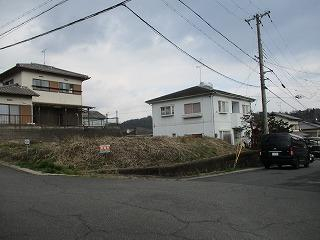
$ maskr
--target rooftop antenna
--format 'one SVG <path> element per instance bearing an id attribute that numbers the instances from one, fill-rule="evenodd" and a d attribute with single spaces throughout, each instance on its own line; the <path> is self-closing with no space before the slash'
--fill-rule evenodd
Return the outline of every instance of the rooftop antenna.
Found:
<path id="1" fill-rule="evenodd" d="M 43 54 L 43 63 L 45 66 L 46 54 L 47 49 L 48 48 L 44 49 L 41 51 Z"/>
<path id="2" fill-rule="evenodd" d="M 202 81 L 202 68 L 203 66 L 202 65 L 198 65 L 195 67 L 199 69 L 199 74 L 200 80 L 199 78 L 200 81 L 200 85 Z M 202 61 L 201 57 L 199 60 Z"/>

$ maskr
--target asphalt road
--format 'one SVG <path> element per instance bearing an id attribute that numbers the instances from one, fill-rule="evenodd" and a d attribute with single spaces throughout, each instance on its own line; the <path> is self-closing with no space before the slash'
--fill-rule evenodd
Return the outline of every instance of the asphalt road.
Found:
<path id="1" fill-rule="evenodd" d="M 228 175 L 188 180 L 134 178 L 130 179 L 115 179 L 59 176 L 37 176 L 17 171 L 0 165 L 0 239 L 125 239 L 235 239 L 320 239 L 320 161 L 312 163 L 309 169 L 302 168 L 295 170 L 289 168 L 253 171 Z"/>

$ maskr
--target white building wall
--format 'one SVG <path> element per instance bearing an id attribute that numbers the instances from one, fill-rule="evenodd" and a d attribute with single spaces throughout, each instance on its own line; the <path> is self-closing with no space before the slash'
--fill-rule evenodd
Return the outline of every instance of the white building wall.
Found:
<path id="1" fill-rule="evenodd" d="M 21 74 L 22 73 L 18 73 L 14 74 L 14 75 L 4 79 L 0 84 L 1 87 L 3 84 L 4 83 L 7 81 L 11 80 L 12 79 L 15 84 L 17 84 L 22 85 Z"/>
<path id="2" fill-rule="evenodd" d="M 31 97 L 13 96 L 0 96 L 0 104 L 17 105 L 32 105 Z"/>
<path id="3" fill-rule="evenodd" d="M 242 126 L 242 122 L 243 112 L 242 105 L 250 105 L 250 102 L 242 100 L 234 99 L 227 97 L 214 95 L 216 96 L 205 96 L 195 97 L 152 104 L 153 130 L 153 136 L 173 136 L 174 133 L 177 136 L 181 136 L 193 134 L 202 134 L 205 136 L 220 138 L 220 131 L 230 131 L 232 144 L 234 144 L 234 128 L 238 128 Z M 197 118 L 184 118 L 184 104 L 192 103 L 196 103 L 200 101 L 201 107 L 201 112 L 202 116 Z M 174 116 L 162 117 L 160 107 L 169 106 L 174 105 L 175 111 Z M 227 113 L 219 113 L 218 101 L 224 101 L 228 102 L 229 108 Z M 232 101 L 239 102 L 239 113 L 232 113 Z M 241 136 L 243 136 L 242 132 Z"/>
<path id="4" fill-rule="evenodd" d="M 231 98 L 223 96 L 219 96 L 215 95 L 214 97 L 213 95 L 214 111 L 214 125 L 215 133 L 217 134 L 216 136 L 220 138 L 220 131 L 229 131 L 231 132 L 231 136 L 232 144 L 234 144 L 234 128 L 238 128 L 242 126 L 242 118 L 244 115 L 242 105 L 250 105 L 250 102 L 242 100 L 236 99 Z M 228 109 L 227 113 L 219 113 L 219 108 L 218 103 L 219 101 L 223 101 L 228 102 Z M 232 104 L 233 100 L 235 102 L 239 102 L 239 113 L 232 113 Z M 243 136 L 243 133 L 240 135 Z"/>
<path id="5" fill-rule="evenodd" d="M 152 105 L 153 127 L 153 132 L 154 136 L 173 136 L 174 133 L 177 136 L 181 136 L 193 134 L 201 134 L 212 137 L 214 136 L 212 123 L 213 119 L 212 110 L 212 104 L 211 97 L 207 96 L 199 96 L 201 97 L 196 97 L 185 99 L 169 101 L 162 103 L 156 103 Z M 201 117 L 191 118 L 185 118 L 184 109 L 184 104 L 192 103 L 196 103 L 200 101 L 201 109 Z M 168 106 L 173 104 L 175 112 L 173 116 L 162 117 L 160 107 Z"/>
<path id="6" fill-rule="evenodd" d="M 35 103 L 48 103 L 52 104 L 71 105 L 82 105 L 82 95 L 78 95 L 65 93 L 54 92 L 50 92 L 34 90 L 34 91 L 40 95 L 39 97 L 33 97 L 32 101 Z M 22 73 L 21 71 L 21 85 L 33 89 L 32 86 L 32 81 L 34 78 L 37 79 L 52 81 L 59 82 L 63 82 L 67 83 L 72 84 L 82 85 L 82 81 L 80 80 L 69 78 L 60 77 L 55 75 L 27 72 L 23 71 Z"/>
<path id="7" fill-rule="evenodd" d="M 279 121 L 282 120 L 285 122 L 286 122 L 290 125 L 294 125 L 291 128 L 291 130 L 295 131 L 299 131 L 299 122 L 296 120 L 289 120 L 289 119 L 278 116 L 275 116 L 275 120 Z"/>

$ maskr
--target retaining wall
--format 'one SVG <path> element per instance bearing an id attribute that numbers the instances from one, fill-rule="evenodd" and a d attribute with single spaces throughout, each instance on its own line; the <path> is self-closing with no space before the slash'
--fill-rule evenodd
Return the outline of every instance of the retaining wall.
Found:
<path id="1" fill-rule="evenodd" d="M 150 167 L 142 168 L 127 168 L 108 170 L 100 170 L 99 173 L 112 173 L 116 172 L 120 174 L 137 175 L 143 175 L 166 176 L 176 176 L 193 175 L 203 173 L 218 171 L 222 171 L 233 168 L 234 162 L 236 157 L 234 153 L 227 155 L 206 159 L 184 163 L 177 164 L 169 166 Z M 236 167 L 241 168 L 258 167 L 262 165 L 259 159 L 259 151 L 252 150 L 250 151 L 246 151 L 241 153 Z"/>
<path id="2" fill-rule="evenodd" d="M 51 128 L 29 127 L 24 128 L 0 128 L 0 142 L 14 141 L 21 142 L 25 139 L 29 139 L 34 142 L 41 141 L 59 141 L 69 137 L 78 136 L 91 137 L 114 136 L 121 136 L 120 128 Z"/>

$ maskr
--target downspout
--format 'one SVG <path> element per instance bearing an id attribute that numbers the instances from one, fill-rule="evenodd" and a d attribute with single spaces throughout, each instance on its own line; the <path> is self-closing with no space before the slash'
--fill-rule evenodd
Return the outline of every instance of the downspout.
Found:
<path id="1" fill-rule="evenodd" d="M 212 104 L 211 108 L 212 112 L 211 113 L 211 119 L 213 130 L 213 136 L 215 139 L 215 130 L 214 115 L 214 107 L 213 98 L 213 94 L 210 95 L 211 101 L 211 106 Z"/>

